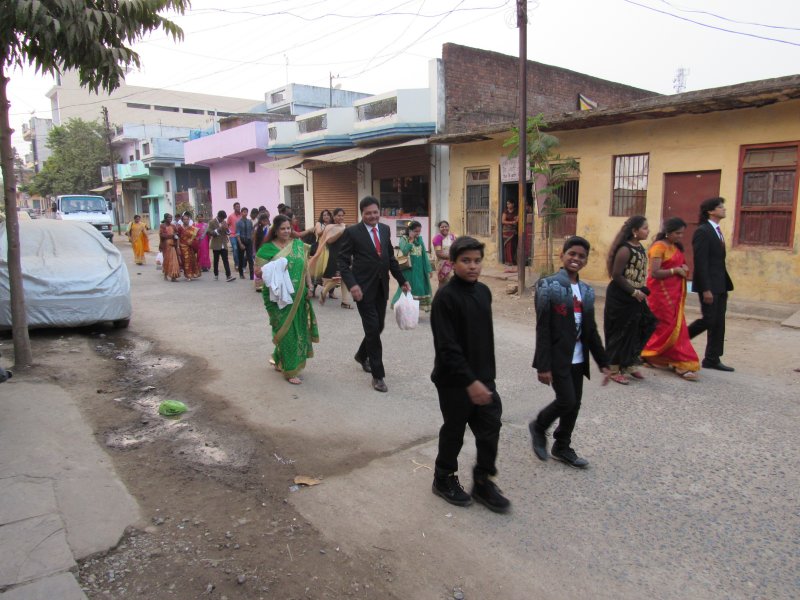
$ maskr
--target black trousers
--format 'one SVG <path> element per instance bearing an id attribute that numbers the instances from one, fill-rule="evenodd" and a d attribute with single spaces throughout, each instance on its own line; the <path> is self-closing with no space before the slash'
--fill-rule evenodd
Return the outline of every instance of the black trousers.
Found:
<path id="1" fill-rule="evenodd" d="M 227 279 L 231 277 L 231 271 L 228 259 L 228 252 L 226 247 L 221 250 L 213 250 L 213 255 L 214 259 L 213 270 L 215 276 L 218 276 L 219 272 L 219 261 L 221 257 L 223 264 Z"/>
<path id="2" fill-rule="evenodd" d="M 713 363 L 719 362 L 724 352 L 725 320 L 728 293 L 714 294 L 712 304 L 707 304 L 702 301 L 702 294 L 698 294 L 702 317 L 691 323 L 688 328 L 690 338 L 693 338 L 707 330 L 707 342 L 704 357 L 706 361 Z"/>
<path id="3" fill-rule="evenodd" d="M 556 399 L 543 409 L 537 417 L 536 423 L 546 431 L 558 418 L 559 424 L 553 435 L 555 441 L 553 447 L 564 449 L 570 446 L 572 435 L 581 405 L 584 373 L 584 364 L 573 364 L 569 370 L 561 372 L 553 370 L 552 375 L 553 379 L 552 385 L 556 395 Z"/>
<path id="4" fill-rule="evenodd" d="M 477 454 L 475 471 L 488 476 L 496 475 L 496 459 L 501 426 L 502 404 L 497 392 L 493 391 L 493 402 L 487 405 L 476 405 L 471 402 L 465 388 L 445 388 L 437 386 L 440 407 L 444 421 L 439 433 L 438 453 L 435 464 L 437 475 L 446 475 L 458 471 L 458 456 L 462 447 L 466 426 L 469 426 L 475 438 Z"/>
<path id="5" fill-rule="evenodd" d="M 373 378 L 382 379 L 386 376 L 382 359 L 382 344 L 380 336 L 384 328 L 386 308 L 388 299 L 383 287 L 379 285 L 374 299 L 364 299 L 356 304 L 360 315 L 364 332 L 364 337 L 355 356 L 358 360 L 363 362 L 367 358 L 369 358 Z"/>
<path id="6" fill-rule="evenodd" d="M 252 248 L 252 239 L 239 238 L 244 248 L 237 245 L 238 259 L 238 271 L 240 276 L 243 276 L 246 263 L 249 268 L 250 279 L 253 279 L 254 275 L 254 264 Z"/>

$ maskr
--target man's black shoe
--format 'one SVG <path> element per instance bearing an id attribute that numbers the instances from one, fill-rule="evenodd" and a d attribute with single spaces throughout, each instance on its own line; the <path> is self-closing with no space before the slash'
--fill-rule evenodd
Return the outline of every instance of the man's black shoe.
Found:
<path id="1" fill-rule="evenodd" d="M 372 386 L 374 390 L 385 393 L 388 392 L 388 388 L 383 378 L 372 378 Z"/>
<path id="2" fill-rule="evenodd" d="M 719 361 L 714 362 L 703 359 L 702 363 L 702 367 L 704 368 L 717 370 L 725 372 L 734 372 L 735 369 L 726 365 Z"/>
<path id="3" fill-rule="evenodd" d="M 535 420 L 529 423 L 529 430 L 531 434 L 533 451 L 538 458 L 543 461 L 547 461 L 548 459 L 546 431 L 538 425 Z"/>
<path id="4" fill-rule="evenodd" d="M 501 491 L 494 482 L 488 479 L 481 481 L 476 479 L 474 483 L 471 495 L 474 499 L 485 506 L 490 510 L 497 513 L 505 513 L 509 511 L 511 504 L 509 500 L 502 495 Z"/>
<path id="5" fill-rule="evenodd" d="M 366 358 L 362 361 L 357 355 L 353 357 L 362 367 L 362 369 L 366 372 L 371 373 L 371 367 L 369 359 L 369 357 Z"/>
<path id="6" fill-rule="evenodd" d="M 562 462 L 572 467 L 582 469 L 587 467 L 589 463 L 586 459 L 579 457 L 573 449 L 569 447 L 564 449 L 554 446 L 551 450 L 551 454 L 553 458 Z"/>
<path id="7" fill-rule="evenodd" d="M 449 503 L 458 506 L 466 507 L 472 504 L 472 499 L 465 491 L 461 485 L 457 477 L 454 473 L 443 476 L 435 475 L 432 486 L 432 490 L 435 495 L 439 496 Z"/>

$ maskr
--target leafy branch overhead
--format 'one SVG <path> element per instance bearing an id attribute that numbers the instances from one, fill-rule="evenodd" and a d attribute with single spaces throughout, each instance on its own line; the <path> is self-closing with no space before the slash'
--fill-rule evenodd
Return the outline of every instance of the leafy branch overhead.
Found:
<path id="1" fill-rule="evenodd" d="M 33 360 L 28 332 L 25 305 L 13 169 L 12 132 L 9 119 L 10 106 L 7 93 L 10 70 L 31 66 L 39 73 L 52 75 L 68 70 L 77 71 L 80 85 L 96 93 L 102 90 L 110 92 L 121 86 L 127 66 L 140 66 L 140 56 L 130 47 L 145 35 L 155 31 L 163 31 L 176 40 L 184 39 L 182 28 L 159 13 L 168 12 L 183 14 L 190 5 L 190 0 L 0 0 L 0 153 L 7 220 L 8 260 L 11 307 L 12 333 L 14 342 L 15 364 L 19 368 L 31 365 Z M 82 188 L 92 184 L 81 180 L 77 173 L 76 185 Z M 39 185 L 44 186 L 54 183 L 42 180 Z"/>
<path id="2" fill-rule="evenodd" d="M 81 85 L 95 92 L 102 88 L 109 91 L 117 88 L 124 79 L 125 66 L 140 66 L 139 55 L 129 47 L 147 33 L 161 29 L 175 40 L 183 40 L 183 31 L 178 25 L 158 13 L 164 11 L 172 11 L 182 15 L 190 5 L 189 0 L 3 0 L 0 4 L 0 38 L 2 67 L 32 65 L 36 71 L 49 74 L 72 69 L 77 70 Z"/>

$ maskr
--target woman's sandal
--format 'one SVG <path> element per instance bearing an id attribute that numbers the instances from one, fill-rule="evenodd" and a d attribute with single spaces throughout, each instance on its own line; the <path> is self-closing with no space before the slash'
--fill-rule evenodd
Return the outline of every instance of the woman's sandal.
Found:
<path id="1" fill-rule="evenodd" d="M 291 377 L 293 378 L 289 378 L 285 381 L 293 385 L 300 385 L 302 382 L 300 378 L 298 377 Z"/>
<path id="2" fill-rule="evenodd" d="M 351 304 L 342 302 L 340 305 L 342 309 L 348 309 L 352 310 L 353 306 L 352 308 Z"/>
<path id="3" fill-rule="evenodd" d="M 640 380 L 644 380 L 645 376 L 638 370 L 633 371 L 629 372 L 629 375 L 634 378 Z"/>
<path id="4" fill-rule="evenodd" d="M 624 385 L 629 385 L 629 380 L 624 374 L 620 373 L 612 373 L 607 377 L 611 380 L 615 382 Z"/>
<path id="5" fill-rule="evenodd" d="M 682 371 L 675 368 L 675 373 L 682 378 L 688 381 L 692 381 L 694 382 L 698 381 L 698 377 L 696 373 L 691 371 Z"/>

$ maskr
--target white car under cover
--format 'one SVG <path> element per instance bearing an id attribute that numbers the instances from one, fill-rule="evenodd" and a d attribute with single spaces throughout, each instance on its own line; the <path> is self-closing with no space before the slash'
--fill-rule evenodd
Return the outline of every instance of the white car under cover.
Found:
<path id="1" fill-rule="evenodd" d="M 19 221 L 22 271 L 28 327 L 74 327 L 109 321 L 120 327 L 126 327 L 132 313 L 129 273 L 119 250 L 91 225 L 81 222 L 44 219 Z M 0 328 L 11 328 L 10 289 L 7 255 L 9 248 L 5 222 L 0 227 Z"/>

